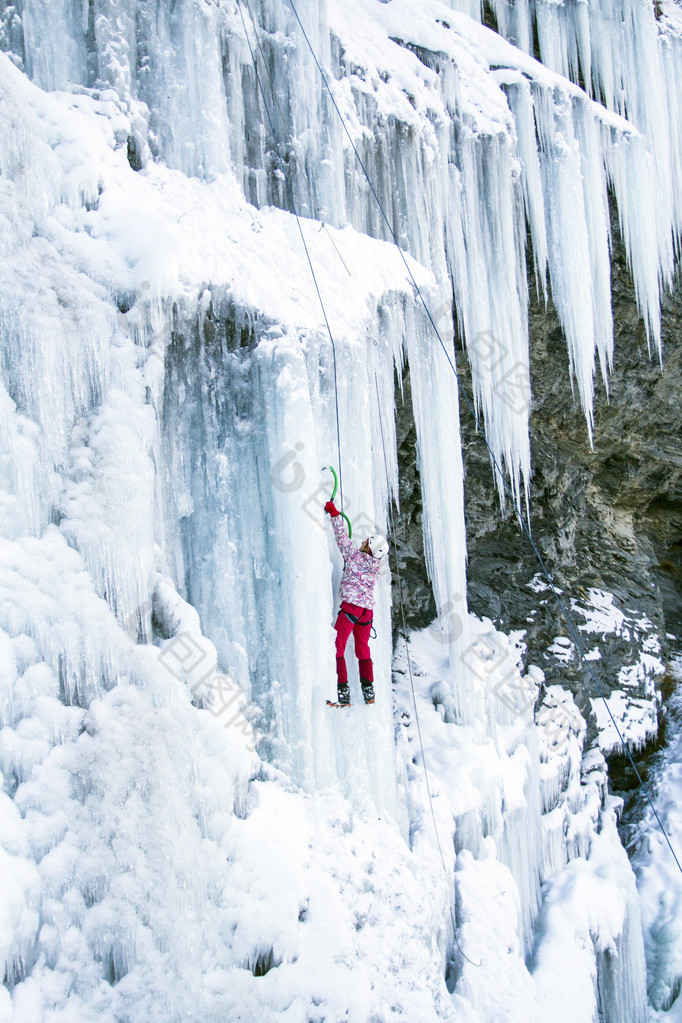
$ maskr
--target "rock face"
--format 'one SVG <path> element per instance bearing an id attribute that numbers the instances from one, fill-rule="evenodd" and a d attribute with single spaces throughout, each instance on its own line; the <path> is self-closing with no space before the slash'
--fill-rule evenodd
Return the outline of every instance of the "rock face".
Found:
<path id="1" fill-rule="evenodd" d="M 555 310 L 535 302 L 530 312 L 532 403 L 531 428 L 533 467 L 530 498 L 532 537 L 570 613 L 571 599 L 588 608 L 592 588 L 614 594 L 614 606 L 624 614 L 623 627 L 608 635 L 578 633 L 586 651 L 598 644 L 602 657 L 590 663 L 604 691 L 614 689 L 621 668 L 638 664 L 642 642 L 649 632 L 681 634 L 682 624 L 682 451 L 679 408 L 682 348 L 682 293 L 679 286 L 663 300 L 663 366 L 655 352 L 650 357 L 622 247 L 615 245 L 612 269 L 615 351 L 608 396 L 601 381 L 596 388 L 594 443 L 592 448 L 578 397 L 573 395 L 566 369 L 567 351 Z M 465 487 L 470 611 L 490 618 L 503 631 L 524 630 L 528 662 L 542 666 L 548 681 L 570 686 L 583 713 L 589 711 L 589 698 L 600 695 L 583 662 L 569 647 L 570 634 L 556 601 L 548 589 L 537 592 L 527 584 L 541 571 L 527 536 L 522 531 L 510 506 L 500 511 L 487 450 L 464 403 L 460 415 L 466 472 Z M 401 466 L 401 510 L 398 533 L 410 625 L 419 627 L 434 616 L 421 557 L 419 488 L 407 386 L 405 404 L 398 412 Z M 627 691 L 633 698 L 652 694 L 652 678 L 643 677 Z M 459 349 L 457 359 L 462 384 L 471 395 L 467 356 Z M 572 612 L 575 627 L 585 624 L 585 616 Z"/>
<path id="2" fill-rule="evenodd" d="M 396 435 L 399 470 L 399 492 L 400 510 L 394 517 L 393 547 L 398 563 L 399 576 L 395 571 L 393 578 L 393 615 L 394 637 L 402 627 L 399 598 L 399 586 L 408 628 L 423 628 L 435 619 L 437 611 L 424 560 L 424 547 L 422 529 L 422 504 L 416 442 L 416 434 L 412 406 L 409 368 L 405 368 L 402 379 L 402 402 L 398 401 L 396 413 Z M 401 388 L 395 388 L 399 395 Z"/>

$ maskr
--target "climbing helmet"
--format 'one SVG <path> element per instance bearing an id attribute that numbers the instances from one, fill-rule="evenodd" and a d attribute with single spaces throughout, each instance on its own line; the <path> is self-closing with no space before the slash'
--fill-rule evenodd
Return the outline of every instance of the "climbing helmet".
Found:
<path id="1" fill-rule="evenodd" d="M 371 535 L 366 539 L 370 550 L 373 557 L 380 559 L 387 555 L 389 549 L 389 545 L 385 537 L 381 535 Z"/>

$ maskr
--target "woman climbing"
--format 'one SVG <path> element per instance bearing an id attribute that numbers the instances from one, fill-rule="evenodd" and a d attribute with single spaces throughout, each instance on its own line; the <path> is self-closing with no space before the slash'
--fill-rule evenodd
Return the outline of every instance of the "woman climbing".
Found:
<path id="1" fill-rule="evenodd" d="M 340 589 L 342 602 L 335 626 L 338 703 L 327 701 L 330 706 L 345 707 L 350 706 L 350 695 L 345 658 L 345 647 L 351 632 L 353 632 L 360 673 L 360 681 L 365 703 L 370 704 L 374 702 L 373 669 L 369 646 L 369 641 L 373 618 L 374 588 L 380 572 L 380 559 L 387 554 L 389 546 L 385 538 L 379 535 L 372 535 L 357 549 L 347 534 L 339 512 L 332 501 L 327 501 L 324 511 L 330 515 L 337 544 L 344 558 L 344 567 Z"/>

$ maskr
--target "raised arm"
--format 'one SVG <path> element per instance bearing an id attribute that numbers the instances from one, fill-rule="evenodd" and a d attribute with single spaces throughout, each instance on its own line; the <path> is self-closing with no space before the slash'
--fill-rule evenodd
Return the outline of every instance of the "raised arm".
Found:
<path id="1" fill-rule="evenodd" d="M 357 549 L 350 539 L 343 524 L 341 514 L 335 506 L 332 501 L 328 501 L 325 506 L 325 512 L 331 516 L 334 533 L 337 544 L 344 558 L 351 559 L 358 554 Z"/>
<path id="2" fill-rule="evenodd" d="M 358 553 L 357 549 L 348 535 L 345 524 L 340 515 L 332 518 L 332 524 L 337 544 L 344 558 L 352 558 Z"/>

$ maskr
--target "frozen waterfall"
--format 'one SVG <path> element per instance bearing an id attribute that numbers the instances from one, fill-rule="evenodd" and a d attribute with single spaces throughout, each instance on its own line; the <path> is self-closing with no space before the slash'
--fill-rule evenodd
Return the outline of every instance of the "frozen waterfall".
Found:
<path id="1" fill-rule="evenodd" d="M 460 340 L 501 503 L 509 492 L 526 514 L 531 467 L 528 281 L 557 308 L 590 441 L 597 362 L 604 387 L 614 358 L 610 293 L 611 208 L 615 208 L 652 351 L 661 356 L 660 291 L 671 284 L 682 222 L 681 109 L 677 95 L 682 22 L 676 3 L 625 0 L 620 19 L 603 0 L 492 2 L 498 32 L 482 25 L 480 4 L 398 0 L 298 0 L 295 13 L 288 0 L 91 0 L 24 0 L 0 4 L 0 863 L 0 1022 L 224 1020 L 481 1021 L 567 1020 L 567 992 L 577 993 L 571 1023 L 642 1023 L 647 1018 L 644 946 L 634 876 L 618 838 L 604 764 L 569 693 L 550 686 L 536 708 L 543 673 L 525 665 L 513 640 L 468 613 L 459 387 L 430 322 L 453 362 Z M 352 671 L 353 706 L 345 717 L 325 710 L 334 690 L 333 621 L 341 564 L 323 512 L 331 477 L 320 466 L 341 463 L 344 501 L 356 537 L 388 530 L 401 479 L 395 414 L 408 371 L 417 441 L 425 552 L 438 618 L 394 647 L 391 559 L 378 581 L 374 645 L 377 703 L 365 709 Z M 391 223 L 388 230 L 355 149 Z"/>

